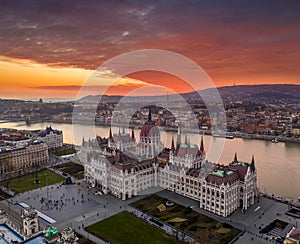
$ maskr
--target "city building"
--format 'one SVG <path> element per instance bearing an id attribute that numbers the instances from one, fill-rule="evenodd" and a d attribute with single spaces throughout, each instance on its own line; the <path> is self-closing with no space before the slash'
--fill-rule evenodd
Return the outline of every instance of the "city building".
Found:
<path id="1" fill-rule="evenodd" d="M 64 229 L 61 234 L 60 241 L 61 244 L 74 244 L 78 243 L 77 240 L 78 242 L 78 237 L 76 236 L 75 231 L 70 227 L 68 227 Z"/>
<path id="2" fill-rule="evenodd" d="M 296 229 L 294 226 L 289 232 L 286 237 L 284 241 L 284 244 L 299 244 L 300 242 L 300 229 Z"/>
<path id="3" fill-rule="evenodd" d="M 61 130 L 55 130 L 50 126 L 43 130 L 27 131 L 27 136 L 28 136 L 34 140 L 41 141 L 47 144 L 48 148 L 51 149 L 59 148 L 63 146 L 63 134 Z"/>
<path id="4" fill-rule="evenodd" d="M 24 209 L 22 217 L 23 219 L 23 229 L 25 238 L 31 237 L 39 231 L 39 227 L 38 214 L 36 210 L 32 207 L 28 207 Z"/>
<path id="5" fill-rule="evenodd" d="M 49 158 L 48 152 L 48 148 L 46 144 L 42 142 L 28 142 L 28 143 L 21 145 L 23 146 L 9 145 L 6 144 L 0 147 L 0 175 L 1 175 L 13 172 L 23 171 L 24 169 L 38 167 L 47 163 Z"/>
<path id="6" fill-rule="evenodd" d="M 93 140 L 82 145 L 81 155 L 84 160 L 84 166 L 85 180 L 93 186 L 99 188 L 105 194 L 111 194 L 123 200 L 137 195 L 143 191 L 151 187 L 161 187 L 198 201 L 201 208 L 219 215 L 226 217 L 239 208 L 244 211 L 254 204 L 258 196 L 257 181 L 257 177 L 254 159 L 249 163 L 239 161 L 236 154 L 234 160 L 227 166 L 215 164 L 205 160 L 205 152 L 202 138 L 200 146 L 191 143 L 187 137 L 182 143 L 180 129 L 176 146 L 172 137 L 171 148 L 164 148 L 160 140 L 160 134 L 155 124 L 151 119 L 151 113 L 148 120 L 142 128 L 140 135 L 140 140 L 137 144 L 137 148 L 136 155 L 132 156 L 116 147 L 110 148 L 111 144 L 103 145 L 96 150 L 87 150 L 96 142 Z M 115 140 L 110 132 L 110 140 Z M 130 140 L 134 140 L 133 135 Z M 130 137 L 129 133 L 126 137 Z"/>

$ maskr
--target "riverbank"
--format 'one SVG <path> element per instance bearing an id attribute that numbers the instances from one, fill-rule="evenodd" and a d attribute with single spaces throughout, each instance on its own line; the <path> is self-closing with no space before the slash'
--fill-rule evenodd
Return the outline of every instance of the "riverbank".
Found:
<path id="1" fill-rule="evenodd" d="M 252 155 L 255 157 L 255 164 L 258 174 L 258 184 L 259 188 L 266 192 L 270 192 L 280 196 L 297 200 L 299 197 L 299 190 L 300 180 L 299 176 L 300 172 L 300 167 L 299 160 L 300 156 L 299 143 L 272 143 L 271 140 L 249 139 L 238 138 L 222 140 L 222 138 L 213 137 L 209 135 L 204 134 L 204 145 L 206 153 L 206 158 L 208 161 L 226 165 L 232 161 L 235 153 L 238 155 L 238 159 L 244 162 L 250 162 Z M 7 128 L 13 128 L 21 130 L 37 130 L 46 128 L 46 126 L 52 125 L 52 128 L 58 129 L 63 131 L 63 139 L 64 143 L 80 145 L 82 142 L 82 138 L 88 139 L 93 138 L 97 135 L 104 137 L 108 137 L 109 133 L 109 126 L 95 126 L 95 130 L 88 124 L 78 125 L 75 132 L 71 123 L 62 123 L 46 122 L 27 125 L 24 121 L 16 123 L 1 123 L 0 127 Z M 172 139 L 177 140 L 177 132 L 168 132 L 162 133 L 161 140 L 166 147 L 170 147 Z M 191 133 L 187 135 L 192 144 L 200 145 L 201 139 L 201 134 Z M 222 153 L 219 158 L 215 157 L 214 148 L 220 145 L 222 142 Z M 134 130 L 136 142 L 140 140 L 140 131 L 137 129 Z M 119 128 L 117 127 L 112 127 L 112 133 L 117 135 Z M 131 133 L 131 129 L 124 128 L 127 133 Z"/>
<path id="2" fill-rule="evenodd" d="M 239 138 L 246 139 L 263 140 L 268 141 L 272 141 L 276 143 L 279 142 L 283 142 L 300 143 L 300 138 L 292 137 L 287 137 L 283 135 L 275 136 L 277 135 L 270 135 L 252 134 L 237 132 L 226 132 L 227 139 Z M 182 128 L 181 132 L 185 133 L 205 135 L 209 135 L 212 136 L 212 132 L 210 130 L 206 130 L 187 128 Z M 72 124 L 72 121 L 66 120 L 62 121 L 50 120 L 36 120 L 27 125 L 32 125 L 40 123 L 55 123 L 68 124 Z M 167 132 L 175 132 L 179 131 L 177 127 L 171 127 L 161 126 L 162 129 Z M 14 123 L 25 122 L 27 121 L 13 120 L 0 120 L 0 129 L 1 127 L 1 123 Z M 112 124 L 96 121 L 95 120 L 95 125 L 98 126 L 108 127 Z M 119 124 L 114 123 L 112 126 L 123 128 L 122 127 L 128 128 L 128 124 L 117 123 Z M 76 124 L 83 125 L 91 125 L 90 121 L 76 121 Z M 129 126 L 130 128 L 139 129 L 141 128 L 141 125 L 130 124 Z"/>

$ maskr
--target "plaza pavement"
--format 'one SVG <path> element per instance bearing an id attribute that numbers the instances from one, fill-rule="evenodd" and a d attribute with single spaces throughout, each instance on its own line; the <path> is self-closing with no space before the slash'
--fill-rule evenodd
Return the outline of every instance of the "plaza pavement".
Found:
<path id="1" fill-rule="evenodd" d="M 24 202 L 35 207 L 48 216 L 57 221 L 52 225 L 58 227 L 61 232 L 63 228 L 71 226 L 80 234 L 96 243 L 106 243 L 85 231 L 84 227 L 88 226 L 111 216 L 124 210 L 132 211 L 136 210 L 127 205 L 150 194 L 155 193 L 160 196 L 171 200 L 184 206 L 190 206 L 196 211 L 223 222 L 230 224 L 234 227 L 245 231 L 243 235 L 238 238 L 235 243 L 239 244 L 256 243 L 276 243 L 272 240 L 266 240 L 258 231 L 276 219 L 279 219 L 293 224 L 300 227 L 300 220 L 284 214 L 288 208 L 286 204 L 270 199 L 264 197 L 260 197 L 260 201 L 250 208 L 244 213 L 238 210 L 227 218 L 224 218 L 199 208 L 198 202 L 166 190 L 154 189 L 150 189 L 144 192 L 144 195 L 140 195 L 126 201 L 122 201 L 111 195 L 94 195 L 96 189 L 87 190 L 87 184 L 82 181 L 80 185 L 75 184 L 66 186 L 58 184 L 49 186 L 49 199 L 53 200 L 60 200 L 60 204 L 50 210 L 44 210 L 45 203 L 41 205 L 41 198 L 47 198 L 47 187 L 37 189 L 19 194 L 8 200 L 11 202 L 10 207 L 13 218 L 17 223 L 21 219 L 17 216 L 21 211 L 22 208 L 16 203 Z M 0 202 L 0 206 L 7 211 L 9 203 L 5 200 Z M 46 221 L 40 221 L 43 229 L 47 225 Z M 255 211 L 259 205 L 259 210 Z"/>

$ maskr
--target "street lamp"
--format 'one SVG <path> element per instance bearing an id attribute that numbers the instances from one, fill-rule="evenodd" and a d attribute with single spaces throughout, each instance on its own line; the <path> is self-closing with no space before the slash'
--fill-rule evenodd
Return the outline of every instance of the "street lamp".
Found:
<path id="1" fill-rule="evenodd" d="M 48 211 L 49 209 L 49 196 L 48 181 L 48 177 L 47 173 L 45 173 L 46 179 L 46 186 L 47 200 L 46 205 Z"/>

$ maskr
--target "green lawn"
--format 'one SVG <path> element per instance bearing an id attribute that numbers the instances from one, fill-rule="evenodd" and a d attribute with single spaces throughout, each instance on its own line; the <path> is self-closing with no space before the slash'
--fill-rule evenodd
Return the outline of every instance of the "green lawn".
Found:
<path id="1" fill-rule="evenodd" d="M 1 184 L 13 190 L 13 191 L 21 193 L 30 190 L 35 189 L 46 186 L 47 185 L 46 178 L 48 178 L 48 185 L 56 184 L 56 183 L 64 181 L 64 177 L 61 176 L 49 170 L 45 169 L 38 172 L 33 173 L 29 174 L 3 182 Z M 39 179 L 40 183 L 36 184 L 36 179 Z"/>
<path id="2" fill-rule="evenodd" d="M 69 163 L 66 163 L 55 166 L 55 168 L 61 171 L 71 175 L 79 179 L 83 179 L 84 177 L 84 168 L 83 166 L 72 162 L 67 162 Z"/>
<path id="3" fill-rule="evenodd" d="M 103 239 L 112 243 L 121 244 L 135 243 L 136 244 L 146 244 L 151 243 L 160 244 L 177 243 L 174 239 L 160 231 L 154 227 L 142 221 L 129 213 L 125 212 L 122 212 L 111 217 L 92 225 L 87 227 L 86 230 L 91 233 Z"/>
<path id="4" fill-rule="evenodd" d="M 238 235 L 241 231 L 228 224 L 220 222 L 216 220 L 205 215 L 199 213 L 195 211 L 188 207 L 185 207 L 176 203 L 171 206 L 166 208 L 164 211 L 160 211 L 157 207 L 162 204 L 166 206 L 166 202 L 169 200 L 156 195 L 151 195 L 143 199 L 137 201 L 131 204 L 132 206 L 161 220 L 168 223 L 176 228 L 181 230 L 189 234 L 204 243 L 211 243 L 215 244 L 228 243 Z M 174 221 L 179 219 L 186 220 L 184 221 Z"/>
<path id="5" fill-rule="evenodd" d="M 51 152 L 57 156 L 62 156 L 76 153 L 76 150 L 72 148 L 68 149 L 65 149 L 57 151 Z"/>

